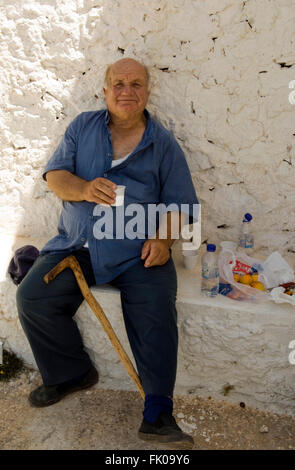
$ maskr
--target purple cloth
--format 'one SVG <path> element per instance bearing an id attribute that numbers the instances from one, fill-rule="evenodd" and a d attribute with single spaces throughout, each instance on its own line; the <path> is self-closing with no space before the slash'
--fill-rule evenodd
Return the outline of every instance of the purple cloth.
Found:
<path id="1" fill-rule="evenodd" d="M 23 279 L 32 266 L 39 255 L 39 250 L 35 247 L 31 245 L 25 245 L 15 251 L 14 257 L 12 258 L 8 267 L 8 271 L 13 281 L 17 286 Z"/>

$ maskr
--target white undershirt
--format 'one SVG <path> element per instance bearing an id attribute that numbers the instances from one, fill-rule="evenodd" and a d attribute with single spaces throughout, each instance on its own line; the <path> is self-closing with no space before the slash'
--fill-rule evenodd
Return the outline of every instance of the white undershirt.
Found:
<path id="1" fill-rule="evenodd" d="M 112 168 L 118 165 L 128 158 L 132 152 L 123 157 L 119 159 L 114 160 L 113 158 L 112 162 L 111 167 Z M 83 246 L 88 248 L 88 243 L 87 241 Z"/>
<path id="2" fill-rule="evenodd" d="M 112 160 L 112 164 L 111 166 L 112 168 L 116 166 L 121 163 L 129 157 L 131 153 L 127 154 L 125 157 L 119 158 L 121 159 Z"/>

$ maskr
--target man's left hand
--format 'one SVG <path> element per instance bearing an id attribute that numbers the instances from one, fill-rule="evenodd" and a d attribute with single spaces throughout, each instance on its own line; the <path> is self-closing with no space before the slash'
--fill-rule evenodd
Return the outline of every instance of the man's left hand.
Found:
<path id="1" fill-rule="evenodd" d="M 170 257 L 170 253 L 169 249 L 165 240 L 155 239 L 150 239 L 145 242 L 142 248 L 141 260 L 145 260 L 144 267 L 150 267 L 164 264 L 168 261 Z"/>

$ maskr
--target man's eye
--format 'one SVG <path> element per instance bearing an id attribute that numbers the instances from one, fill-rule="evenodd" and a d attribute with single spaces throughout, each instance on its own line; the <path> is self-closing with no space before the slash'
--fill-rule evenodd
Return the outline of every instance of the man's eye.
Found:
<path id="1" fill-rule="evenodd" d="M 141 84 L 137 83 L 135 83 L 134 86 L 138 88 L 139 87 L 141 87 Z"/>

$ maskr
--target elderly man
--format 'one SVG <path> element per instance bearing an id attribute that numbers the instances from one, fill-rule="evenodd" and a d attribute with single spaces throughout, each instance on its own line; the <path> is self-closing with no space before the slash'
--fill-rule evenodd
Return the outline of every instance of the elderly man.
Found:
<path id="1" fill-rule="evenodd" d="M 102 205 L 114 211 L 115 190 L 118 184 L 126 187 L 124 206 L 134 203 L 140 204 L 146 211 L 149 204 L 186 204 L 190 206 L 197 204 L 196 194 L 183 152 L 171 134 L 151 117 L 146 108 L 149 95 L 149 78 L 147 68 L 135 60 L 127 58 L 118 61 L 107 69 L 104 92 L 107 109 L 80 113 L 70 124 L 45 169 L 43 176 L 51 190 L 62 199 L 62 210 L 57 235 L 44 246 L 38 258 L 18 288 L 17 301 L 20 321 L 30 344 L 44 384 L 30 393 L 29 402 L 36 407 L 52 405 L 71 392 L 93 386 L 98 380 L 98 374 L 83 346 L 81 336 L 73 317 L 83 299 L 71 269 L 65 270 L 47 286 L 42 278 L 49 270 L 70 253 L 77 257 L 89 286 L 108 283 L 120 289 L 125 326 L 145 394 L 143 418 L 138 434 L 141 439 L 167 443 L 167 446 L 192 447 L 194 440 L 179 428 L 173 416 L 173 395 L 176 373 L 178 340 L 176 302 L 177 278 L 171 254 L 172 241 L 170 212 L 167 217 L 167 238 L 159 237 L 159 223 L 155 236 L 139 238 L 117 237 L 114 229 L 114 236 L 98 239 L 94 235 L 94 208 Z M 189 221 L 193 220 L 189 209 Z"/>

